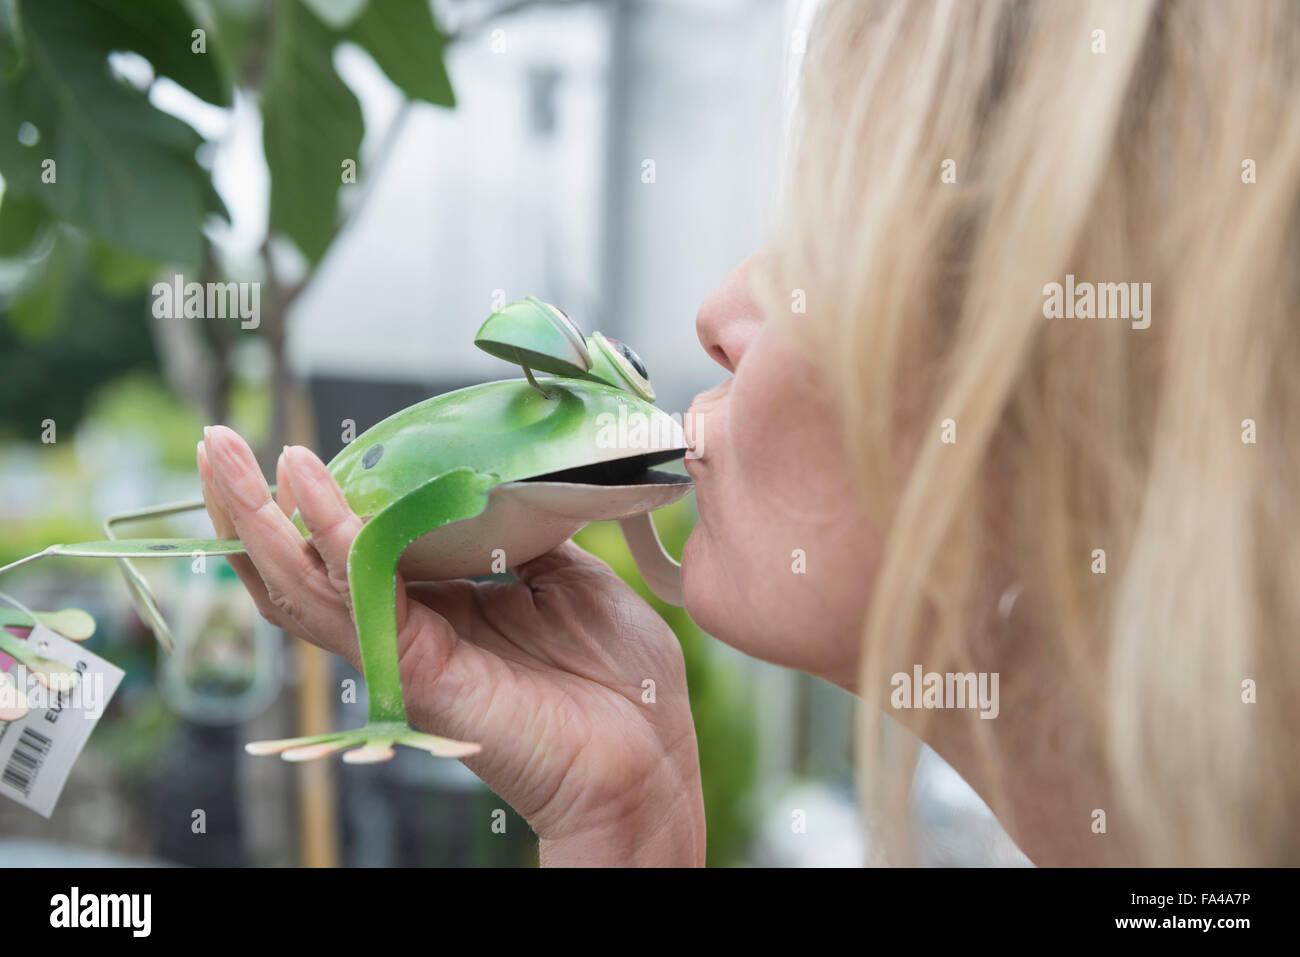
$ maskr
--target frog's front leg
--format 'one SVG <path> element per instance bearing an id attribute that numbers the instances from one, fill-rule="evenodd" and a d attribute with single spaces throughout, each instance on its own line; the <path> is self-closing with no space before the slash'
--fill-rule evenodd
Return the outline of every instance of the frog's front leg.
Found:
<path id="1" fill-rule="evenodd" d="M 402 693 L 397 645 L 396 584 L 398 563 L 405 549 L 419 537 L 443 525 L 472 518 L 486 509 L 489 490 L 499 482 L 499 478 L 463 467 L 435 477 L 376 513 L 359 531 L 349 551 L 348 578 L 369 700 L 368 724 L 353 731 L 253 743 L 245 747 L 250 754 L 281 753 L 286 760 L 303 760 L 320 757 L 356 746 L 343 757 L 352 764 L 391 759 L 394 743 L 427 750 L 436 756 L 461 757 L 478 752 L 481 746 L 415 731 L 408 724 Z"/>

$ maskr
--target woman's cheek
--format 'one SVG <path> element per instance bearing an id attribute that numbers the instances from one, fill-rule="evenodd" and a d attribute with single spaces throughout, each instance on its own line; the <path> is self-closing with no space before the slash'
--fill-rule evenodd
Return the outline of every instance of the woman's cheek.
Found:
<path id="1" fill-rule="evenodd" d="M 752 523 L 746 564 L 764 585 L 763 609 L 771 622 L 798 623 L 810 660 L 800 663 L 808 671 L 851 675 L 857 652 L 857 641 L 881 547 L 880 535 L 865 515 L 844 455 L 836 406 L 825 393 L 821 379 L 801 355 L 775 348 L 764 332 L 736 376 L 729 404 L 732 465 L 742 484 L 739 496 Z"/>
<path id="2" fill-rule="evenodd" d="M 728 388 L 702 402 L 704 432 L 698 436 L 702 457 L 696 471 L 700 523 L 686 546 L 683 575 L 687 610 L 704 630 L 752 655 L 837 680 L 851 675 L 874 538 L 863 531 L 858 520 L 831 404 L 821 390 L 821 380 L 806 361 L 765 329 L 751 345 Z"/>
<path id="3" fill-rule="evenodd" d="M 748 354 L 733 383 L 728 412 L 734 467 L 746 487 L 745 500 L 761 503 L 771 519 L 797 525 L 803 523 L 819 524 L 842 509 L 850 483 L 840 445 L 834 408 L 823 393 L 816 370 L 792 350 L 780 348 L 765 332 Z"/>

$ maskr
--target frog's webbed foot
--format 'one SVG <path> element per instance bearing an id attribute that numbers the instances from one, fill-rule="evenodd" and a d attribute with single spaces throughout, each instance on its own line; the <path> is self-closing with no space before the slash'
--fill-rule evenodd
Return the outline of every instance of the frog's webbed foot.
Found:
<path id="1" fill-rule="evenodd" d="M 253 755 L 280 754 L 285 761 L 301 761 L 318 759 L 344 750 L 343 760 L 348 763 L 373 763 L 390 760 L 394 755 L 393 745 L 402 745 L 426 751 L 438 757 L 460 758 L 478 753 L 482 745 L 447 738 L 416 731 L 403 722 L 371 722 L 356 730 L 295 738 L 254 742 L 245 746 L 246 752 Z"/>

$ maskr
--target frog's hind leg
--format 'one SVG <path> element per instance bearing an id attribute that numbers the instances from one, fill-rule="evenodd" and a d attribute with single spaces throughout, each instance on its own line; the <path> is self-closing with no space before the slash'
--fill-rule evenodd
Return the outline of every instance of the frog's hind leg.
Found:
<path id="1" fill-rule="evenodd" d="M 486 509 L 489 490 L 498 483 L 498 477 L 464 468 L 451 471 L 431 479 L 375 514 L 359 531 L 348 554 L 348 577 L 369 699 L 368 724 L 353 731 L 247 744 L 248 754 L 281 754 L 286 760 L 307 760 L 350 748 L 342 757 L 347 763 L 368 763 L 391 759 L 395 743 L 420 749 L 441 757 L 462 757 L 479 752 L 480 745 L 418 732 L 409 727 L 402 694 L 397 646 L 396 583 L 398 562 L 406 548 L 419 537 L 443 525 L 472 518 Z"/>

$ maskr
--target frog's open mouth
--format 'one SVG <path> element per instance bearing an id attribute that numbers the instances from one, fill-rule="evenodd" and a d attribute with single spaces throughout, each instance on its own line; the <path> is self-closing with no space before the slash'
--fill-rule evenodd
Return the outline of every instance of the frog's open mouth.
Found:
<path id="1" fill-rule="evenodd" d="M 521 480 L 527 482 L 543 482 L 606 486 L 659 485 L 691 484 L 692 480 L 689 475 L 654 469 L 650 466 L 682 459 L 686 449 L 671 449 L 640 454 L 542 474 Z"/>

